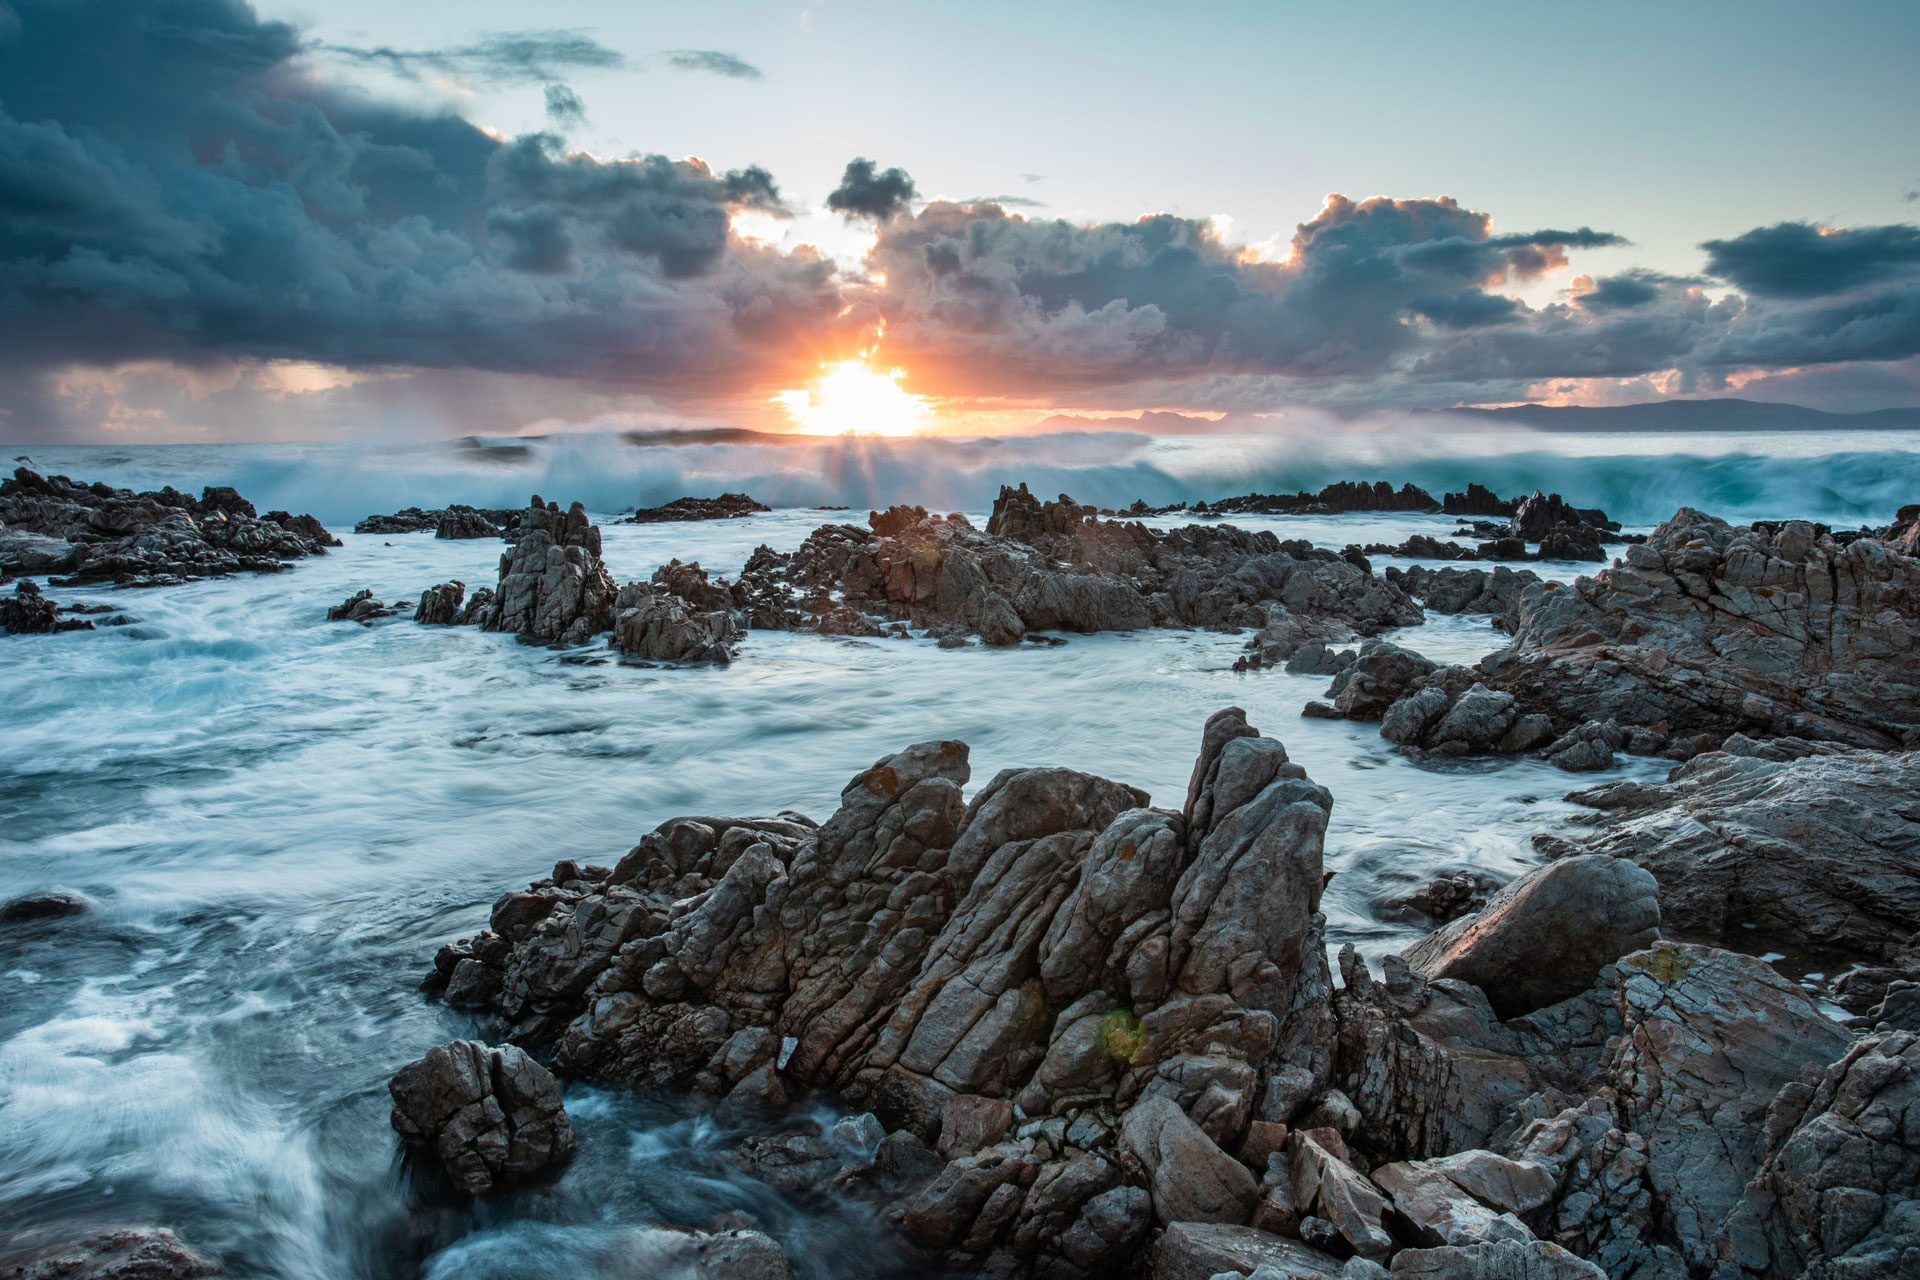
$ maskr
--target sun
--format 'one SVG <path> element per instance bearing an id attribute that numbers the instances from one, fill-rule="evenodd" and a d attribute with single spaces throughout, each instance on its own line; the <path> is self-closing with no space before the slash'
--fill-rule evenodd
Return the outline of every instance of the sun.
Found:
<path id="1" fill-rule="evenodd" d="M 926 423 L 930 414 L 927 398 L 906 391 L 900 384 L 905 372 L 900 369 L 877 370 L 856 358 L 822 364 L 823 371 L 810 390 L 785 390 L 772 397 L 801 429 L 816 434 L 863 434 L 889 436 L 909 436 L 917 433 Z"/>

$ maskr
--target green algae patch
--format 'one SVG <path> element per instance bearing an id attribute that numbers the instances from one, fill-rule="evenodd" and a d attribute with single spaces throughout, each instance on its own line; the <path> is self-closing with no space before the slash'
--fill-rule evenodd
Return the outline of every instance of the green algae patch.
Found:
<path id="1" fill-rule="evenodd" d="M 1622 962 L 1633 968 L 1646 973 L 1656 981 L 1665 986 L 1679 981 L 1690 971 L 1692 961 L 1677 948 L 1669 944 L 1661 943 L 1627 958 Z"/>
<path id="2" fill-rule="evenodd" d="M 1102 1019 L 1099 1030 L 1102 1041 L 1111 1057 L 1119 1062 L 1131 1063 L 1146 1046 L 1146 1034 L 1138 1016 L 1128 1009 L 1115 1009 Z"/>

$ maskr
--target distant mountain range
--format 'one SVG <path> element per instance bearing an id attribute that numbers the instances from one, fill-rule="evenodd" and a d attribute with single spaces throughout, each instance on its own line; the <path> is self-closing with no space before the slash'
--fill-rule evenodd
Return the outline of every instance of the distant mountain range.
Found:
<path id="1" fill-rule="evenodd" d="M 1860 413 L 1833 413 L 1790 404 L 1730 399 L 1681 400 L 1602 407 L 1527 405 L 1487 409 L 1474 408 L 1417 411 L 1417 416 L 1481 418 L 1548 431 L 1644 431 L 1655 432 L 1813 430 L 1920 430 L 1920 408 L 1899 408 Z"/>

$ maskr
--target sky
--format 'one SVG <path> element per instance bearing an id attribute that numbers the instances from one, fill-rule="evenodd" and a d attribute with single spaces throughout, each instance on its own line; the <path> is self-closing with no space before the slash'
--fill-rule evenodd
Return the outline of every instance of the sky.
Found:
<path id="1" fill-rule="evenodd" d="M 1253 420 L 1308 409 L 1354 414 L 1519 402 L 1606 403 L 1733 395 L 1847 412 L 1920 403 L 1920 4 L 1487 4 L 769 3 L 237 3 L 232 0 L 0 0 L 0 438 L 13 442 L 418 437 L 584 427 L 734 424 L 773 430 L 998 430 L 1065 413 L 1102 417 L 1156 410 Z"/>

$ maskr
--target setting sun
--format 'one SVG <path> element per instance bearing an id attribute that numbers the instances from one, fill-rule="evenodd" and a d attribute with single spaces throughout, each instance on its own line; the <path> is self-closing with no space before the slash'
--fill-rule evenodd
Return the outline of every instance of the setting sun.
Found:
<path id="1" fill-rule="evenodd" d="M 901 369 L 875 370 L 858 358 L 826 364 L 810 390 L 786 390 L 772 397 L 801 429 L 816 434 L 854 433 L 893 436 L 911 436 L 924 427 L 930 412 L 926 398 L 912 393 L 899 386 L 904 373 Z"/>

